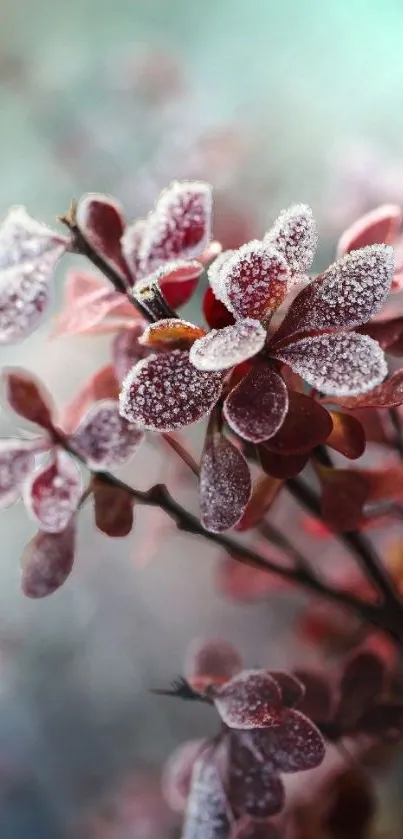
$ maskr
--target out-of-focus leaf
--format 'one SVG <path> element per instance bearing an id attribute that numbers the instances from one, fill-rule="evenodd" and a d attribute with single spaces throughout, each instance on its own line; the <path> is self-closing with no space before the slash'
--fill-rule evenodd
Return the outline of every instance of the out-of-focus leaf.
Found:
<path id="1" fill-rule="evenodd" d="M 16 368 L 4 368 L 1 373 L 4 395 L 7 405 L 19 416 L 47 430 L 51 430 L 53 426 L 52 419 L 53 406 L 51 396 L 31 372 Z"/>
<path id="2" fill-rule="evenodd" d="M 110 537 L 125 537 L 131 532 L 134 521 L 133 499 L 130 493 L 122 488 L 114 486 L 111 486 L 100 478 L 94 476 L 91 483 L 94 500 L 94 506 L 95 522 L 96 526 L 101 532 Z"/>
<path id="3" fill-rule="evenodd" d="M 23 592 L 27 597 L 38 598 L 48 596 L 62 586 L 72 570 L 75 550 L 75 525 L 72 520 L 64 530 L 58 533 L 52 533 L 39 531 L 26 547 L 22 560 L 22 578 L 21 583 Z"/>

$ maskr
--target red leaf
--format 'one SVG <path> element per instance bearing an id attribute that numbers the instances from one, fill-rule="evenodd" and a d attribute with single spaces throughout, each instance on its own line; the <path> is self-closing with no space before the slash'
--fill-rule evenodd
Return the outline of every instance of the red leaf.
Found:
<path id="1" fill-rule="evenodd" d="M 203 265 L 198 261 L 179 261 L 169 263 L 158 270 L 157 275 L 160 288 L 166 301 L 171 308 L 175 310 L 186 304 L 192 297 L 203 269 Z"/>
<path id="2" fill-rule="evenodd" d="M 325 746 L 323 738 L 319 731 L 307 717 L 299 711 L 292 709 L 284 709 L 280 724 L 264 730 L 252 732 L 255 746 L 267 760 L 271 761 L 272 766 L 280 772 L 290 773 L 308 770 L 321 764 L 325 756 Z"/>
<path id="3" fill-rule="evenodd" d="M 275 453 L 269 450 L 264 443 L 259 446 L 259 459 L 261 467 L 266 474 L 282 481 L 297 475 L 304 469 L 309 459 L 310 453 L 293 455 L 284 455 Z"/>
<path id="4" fill-rule="evenodd" d="M 190 795 L 181 839 L 228 839 L 230 827 L 230 819 L 227 799 L 215 759 L 212 748 L 205 750 L 195 763 L 192 775 Z"/>
<path id="5" fill-rule="evenodd" d="M 264 242 L 270 245 L 284 257 L 293 274 L 305 274 L 309 269 L 313 261 L 317 245 L 317 233 L 315 221 L 311 210 L 307 205 L 299 204 L 290 207 L 282 212 L 264 238 Z"/>
<path id="6" fill-rule="evenodd" d="M 282 481 L 276 479 L 272 477 L 262 477 L 255 485 L 249 502 L 241 519 L 236 526 L 237 531 L 249 530 L 257 525 L 272 506 L 282 485 Z"/>
<path id="7" fill-rule="evenodd" d="M 207 745 L 206 741 L 199 739 L 197 740 L 190 740 L 180 745 L 173 751 L 164 767 L 161 783 L 163 796 L 171 809 L 177 812 L 183 813 L 185 809 L 191 786 L 191 781 L 194 765 L 200 754 Z"/>
<path id="8" fill-rule="evenodd" d="M 356 529 L 363 514 L 363 509 L 370 496 L 370 490 L 369 483 L 364 474 L 350 470 L 334 469 L 318 465 L 317 470 L 322 489 L 321 504 L 322 515 L 326 522 L 337 531 L 350 531 Z"/>
<path id="9" fill-rule="evenodd" d="M 175 181 L 159 196 L 155 209 L 148 217 L 140 248 L 140 263 L 142 272 L 147 274 L 155 270 L 162 262 L 178 259 L 192 259 L 203 253 L 211 238 L 211 220 L 212 200 L 211 189 L 208 184 L 199 182 Z"/>
<path id="10" fill-rule="evenodd" d="M 119 387 L 112 365 L 107 365 L 94 374 L 66 407 L 63 413 L 63 426 L 66 431 L 72 431 L 76 428 L 89 406 L 95 402 L 105 399 L 118 399 L 119 393 Z"/>
<path id="11" fill-rule="evenodd" d="M 154 431 L 169 431 L 189 425 L 199 420 L 208 413 L 219 397 L 222 389 L 222 375 L 218 373 L 208 373 L 197 370 L 189 361 L 188 351 L 174 350 L 168 353 L 150 356 L 133 367 L 124 382 L 120 398 L 120 412 L 128 421 Z"/>
<path id="12" fill-rule="evenodd" d="M 397 407 L 403 404 L 403 370 L 399 370 L 394 373 L 381 384 L 368 392 L 352 397 L 340 397 L 332 400 L 343 407 L 352 409 L 377 408 L 384 408 Z"/>
<path id="13" fill-rule="evenodd" d="M 293 391 L 289 391 L 289 404 L 287 414 L 278 432 L 263 444 L 266 448 L 278 454 L 303 454 L 309 452 L 316 446 L 326 441 L 332 430 L 332 419 L 328 411 L 312 398 L 304 394 Z"/>
<path id="14" fill-rule="evenodd" d="M 364 429 L 360 421 L 350 414 L 330 412 L 333 424 L 333 429 L 326 442 L 329 446 L 342 454 L 349 459 L 356 459 L 362 456 L 366 447 L 366 438 Z"/>
<path id="15" fill-rule="evenodd" d="M 51 533 L 59 533 L 66 528 L 76 509 L 81 495 L 81 481 L 80 474 L 74 461 L 64 451 L 58 451 L 51 465 L 42 467 L 35 472 L 24 487 L 24 500 L 28 510 L 44 531 Z"/>
<path id="16" fill-rule="evenodd" d="M 320 674 L 310 670 L 296 669 L 295 675 L 305 688 L 304 696 L 299 703 L 299 710 L 314 721 L 319 725 L 326 722 L 331 718 L 333 705 L 332 693 L 328 681 Z"/>
<path id="17" fill-rule="evenodd" d="M 246 319 L 238 321 L 234 324 L 218 330 L 212 330 L 206 335 L 195 342 L 190 351 L 189 357 L 192 364 L 198 369 L 204 371 L 216 371 L 227 370 L 254 356 L 263 348 L 266 338 L 266 332 L 257 320 Z"/>
<path id="18" fill-rule="evenodd" d="M 134 517 L 133 508 L 133 499 L 130 493 L 121 487 L 111 486 L 101 479 L 94 476 L 91 483 L 91 486 L 94 498 L 94 510 L 96 527 L 103 533 L 108 536 L 114 538 L 127 536 L 132 530 Z"/>
<path id="19" fill-rule="evenodd" d="M 257 759 L 254 743 L 251 739 L 249 733 L 236 732 L 229 738 L 228 777 L 227 785 L 229 802 L 236 817 L 247 815 L 259 819 L 265 819 L 281 811 L 285 802 L 285 794 L 283 784 L 279 777 L 275 774 L 272 763 L 265 762 L 263 758 Z"/>
<path id="20" fill-rule="evenodd" d="M 221 297 L 234 316 L 240 318 L 253 318 L 259 320 L 264 320 L 280 306 L 287 294 L 287 281 L 289 277 L 289 270 L 283 257 L 272 248 L 262 242 L 253 241 L 244 245 L 227 258 L 220 268 L 219 281 L 222 287 Z"/>
<path id="21" fill-rule="evenodd" d="M 104 400 L 93 405 L 82 419 L 78 428 L 70 437 L 70 442 L 74 449 L 85 459 L 87 467 L 92 470 L 109 470 L 122 464 L 132 457 L 144 438 L 144 433 L 134 426 L 129 424 L 119 413 L 119 402 L 112 400 Z"/>
<path id="22" fill-rule="evenodd" d="M 215 687 L 211 692 L 217 710 L 225 724 L 231 728 L 242 729 L 254 729 L 277 725 L 280 721 L 282 701 L 281 692 L 277 684 L 266 670 L 244 670 L 220 687 Z"/>
<path id="23" fill-rule="evenodd" d="M 50 283 L 56 264 L 66 249 L 68 240 L 30 217 L 22 206 L 11 209 L 0 227 L 0 342 L 5 344 L 23 339 L 38 327 L 46 312 L 51 298 L 51 287 Z"/>
<path id="24" fill-rule="evenodd" d="M 109 265 L 129 282 L 131 278 L 127 266 L 122 254 L 121 241 L 124 231 L 125 223 L 121 206 L 117 201 L 109 196 L 95 193 L 88 193 L 81 198 L 78 204 L 76 212 L 76 224 L 84 238 L 96 253 Z"/>
<path id="25" fill-rule="evenodd" d="M 202 692 L 211 685 L 220 685 L 226 682 L 242 669 L 242 660 L 238 650 L 231 644 L 220 639 L 210 639 L 193 642 L 187 651 L 184 673 L 186 680 L 196 692 Z"/>
<path id="26" fill-rule="evenodd" d="M 205 335 L 205 330 L 179 318 L 166 318 L 153 323 L 146 327 L 139 340 L 140 344 L 153 349 L 167 350 L 176 348 L 183 349 L 187 348 L 193 344 L 195 340 L 200 338 Z"/>
<path id="27" fill-rule="evenodd" d="M 370 652 L 363 651 L 357 654 L 348 662 L 344 670 L 340 686 L 341 695 L 337 712 L 337 721 L 344 731 L 355 727 L 356 723 L 368 707 L 373 705 L 382 692 L 385 684 L 386 673 L 384 664 L 378 656 Z"/>
<path id="28" fill-rule="evenodd" d="M 396 240 L 402 220 L 402 213 L 399 205 L 388 204 L 380 206 L 364 215 L 346 230 L 341 237 L 339 242 L 337 251 L 339 256 L 343 256 L 353 250 L 359 249 L 369 245 L 379 244 L 383 243 L 388 244 L 393 244 Z"/>
<path id="29" fill-rule="evenodd" d="M 51 533 L 39 531 L 26 547 L 22 560 L 22 578 L 21 583 L 23 592 L 27 597 L 38 598 L 48 596 L 62 586 L 72 570 L 75 550 L 75 524 L 72 522 L 60 533 Z"/>
<path id="30" fill-rule="evenodd" d="M 270 671 L 270 675 L 274 678 L 280 689 L 283 702 L 289 708 L 301 703 L 305 694 L 305 688 L 302 682 L 296 677 L 280 671 Z"/>
<path id="31" fill-rule="evenodd" d="M 207 436 L 200 467 L 200 499 L 201 521 L 204 527 L 211 532 L 221 532 L 231 528 L 240 520 L 250 498 L 252 489 L 251 476 L 247 462 L 240 451 L 228 440 L 217 432 Z"/>
<path id="32" fill-rule="evenodd" d="M 221 329 L 235 323 L 234 317 L 222 302 L 215 297 L 213 290 L 209 287 L 205 291 L 202 305 L 204 317 L 210 328 L 215 329 Z"/>
<path id="33" fill-rule="evenodd" d="M 143 333 L 144 327 L 140 322 L 131 328 L 123 329 L 117 333 L 112 343 L 112 360 L 117 380 L 121 383 L 132 368 L 139 360 L 147 357 L 150 353 L 149 349 L 141 344 L 139 339 Z"/>
<path id="34" fill-rule="evenodd" d="M 28 441 L 10 438 L 0 440 L 0 509 L 4 509 L 12 504 L 18 499 L 21 487 L 28 476 L 34 468 L 35 462 L 35 448 L 38 441 Z"/>
<path id="35" fill-rule="evenodd" d="M 30 372 L 17 368 L 4 368 L 1 373 L 3 382 L 4 391 L 4 395 L 8 405 L 15 413 L 27 420 L 34 423 L 47 430 L 53 429 L 52 418 L 52 413 L 53 407 L 51 397 L 44 387 Z"/>
<path id="36" fill-rule="evenodd" d="M 261 442 L 273 436 L 281 426 L 285 418 L 288 407 L 288 395 L 286 386 L 280 376 L 265 363 L 254 366 L 248 375 L 231 391 L 224 404 L 224 415 L 231 428 L 238 434 L 245 439 L 252 442 Z"/>

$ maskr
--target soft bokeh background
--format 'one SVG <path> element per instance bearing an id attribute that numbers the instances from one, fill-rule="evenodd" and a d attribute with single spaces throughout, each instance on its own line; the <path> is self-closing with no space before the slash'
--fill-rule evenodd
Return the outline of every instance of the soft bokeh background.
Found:
<path id="1" fill-rule="evenodd" d="M 49 223 L 85 190 L 111 192 L 124 202 L 129 217 L 147 211 L 159 190 L 175 176 L 211 179 L 217 194 L 216 232 L 229 246 L 261 233 L 286 202 L 307 201 L 314 207 L 323 237 L 319 260 L 331 257 L 337 235 L 353 217 L 383 200 L 403 201 L 403 116 L 402 3 L 398 0 L 336 0 L 326 3 L 310 0 L 205 0 L 202 4 L 179 0 L 2 0 L 0 37 L 1 211 L 18 202 Z M 81 835 L 78 824 L 83 814 L 124 782 L 132 827 L 125 833 L 102 833 L 101 825 L 83 827 L 85 837 L 156 839 L 167 835 L 169 819 L 156 803 L 147 808 L 140 803 L 155 798 L 160 767 L 176 742 L 205 733 L 213 723 L 205 711 L 149 696 L 148 687 L 167 684 L 180 670 L 188 639 L 201 634 L 218 634 L 238 643 L 250 663 L 285 664 L 299 654 L 284 633 L 293 609 L 277 614 L 270 603 L 242 607 L 221 598 L 214 587 L 215 551 L 168 531 L 152 562 L 147 564 L 148 534 L 162 525 L 139 510 L 137 532 L 118 544 L 93 533 L 90 508 L 83 511 L 76 569 L 67 585 L 47 602 L 24 601 L 19 590 L 19 556 L 33 529 L 20 505 L 1 516 L 0 631 L 0 836 L 4 839 L 56 839 Z M 49 325 L 22 345 L 1 350 L 1 364 L 22 364 L 41 375 L 61 405 L 108 356 L 107 340 L 66 340 L 47 344 Z M 144 486 L 158 474 L 164 456 L 154 442 L 124 472 L 130 480 Z M 111 825 L 121 805 L 114 800 L 103 813 Z M 181 487 L 188 504 L 197 504 L 191 483 Z M 13 425 L 3 416 L 1 433 L 13 433 Z M 147 820 L 150 811 L 162 821 L 157 826 Z M 290 520 L 290 508 L 277 514 Z M 64 269 L 58 273 L 59 298 Z"/>

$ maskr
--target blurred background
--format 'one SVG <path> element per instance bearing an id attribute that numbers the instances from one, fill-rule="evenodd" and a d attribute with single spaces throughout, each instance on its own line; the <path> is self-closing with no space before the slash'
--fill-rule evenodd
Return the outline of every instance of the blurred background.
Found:
<path id="1" fill-rule="evenodd" d="M 84 191 L 110 192 L 123 202 L 129 218 L 148 211 L 158 192 L 174 178 L 198 178 L 212 181 L 216 194 L 215 236 L 231 247 L 262 233 L 286 203 L 303 201 L 312 204 L 321 232 L 320 263 L 331 259 L 339 233 L 356 216 L 384 201 L 403 203 L 403 63 L 402 56 L 403 6 L 400 0 L 336 0 L 326 3 L 310 0 L 205 0 L 200 4 L 179 0 L 2 0 L 0 33 L 1 211 L 18 202 L 49 223 Z M 20 504 L 0 518 L 0 839 L 161 839 L 175 834 L 177 823 L 160 798 L 158 774 L 175 744 L 211 731 L 215 720 L 203 709 L 149 695 L 149 687 L 164 686 L 180 672 L 189 638 L 215 634 L 237 643 L 249 664 L 287 665 L 310 653 L 291 644 L 294 599 L 277 611 L 269 601 L 245 605 L 220 596 L 215 580 L 216 552 L 174 533 L 162 518 L 139 511 L 136 531 L 126 540 L 111 541 L 94 532 L 91 509 L 82 511 L 77 566 L 65 587 L 48 600 L 33 602 L 23 599 L 19 587 L 19 558 L 34 529 Z M 47 344 L 51 323 L 23 344 L 0 351 L 1 364 L 22 365 L 40 374 L 61 406 L 108 357 L 108 339 L 66 339 Z M 124 472 L 127 479 L 143 487 L 159 475 L 165 454 L 154 441 L 141 451 Z M 189 506 L 197 507 L 195 486 L 173 467 L 173 480 Z M 15 433 L 15 427 L 5 415 L 1 418 L 2 435 Z M 60 303 L 65 264 L 57 277 Z M 290 507 L 275 512 L 289 522 Z M 199 444 L 198 434 L 193 435 L 194 452 Z"/>

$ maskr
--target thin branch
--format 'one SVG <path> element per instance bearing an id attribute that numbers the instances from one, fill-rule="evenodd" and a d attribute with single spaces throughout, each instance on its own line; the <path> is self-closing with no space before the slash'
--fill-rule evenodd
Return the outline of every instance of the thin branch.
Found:
<path id="1" fill-rule="evenodd" d="M 191 454 L 184 447 L 175 436 L 170 433 L 161 433 L 160 437 L 161 436 L 167 445 L 173 450 L 197 477 L 199 476 L 199 467 L 197 463 Z"/>

